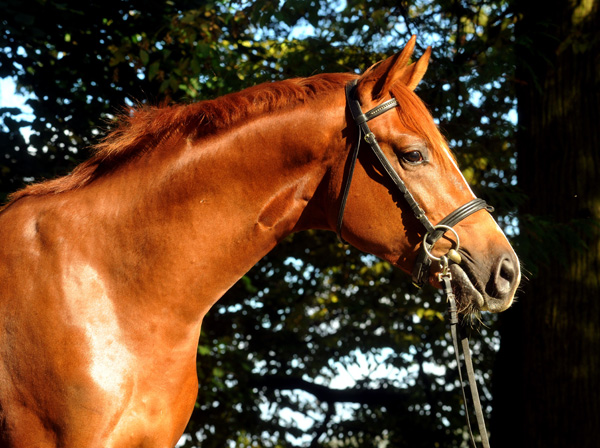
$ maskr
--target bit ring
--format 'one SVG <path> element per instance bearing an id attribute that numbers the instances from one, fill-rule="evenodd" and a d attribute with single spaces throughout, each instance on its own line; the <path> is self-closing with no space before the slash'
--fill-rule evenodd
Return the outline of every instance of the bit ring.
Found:
<path id="1" fill-rule="evenodd" d="M 423 248 L 429 258 L 436 261 L 440 261 L 442 257 L 438 257 L 434 256 L 428 248 L 428 244 L 426 240 L 429 235 L 437 230 L 444 230 L 444 235 L 448 231 L 452 232 L 456 238 L 456 247 L 453 249 L 457 251 L 460 247 L 460 240 L 458 235 L 456 231 L 452 227 L 445 225 L 435 225 L 432 231 L 428 232 L 424 235 L 423 242 Z M 431 248 L 436 244 L 434 243 Z"/>

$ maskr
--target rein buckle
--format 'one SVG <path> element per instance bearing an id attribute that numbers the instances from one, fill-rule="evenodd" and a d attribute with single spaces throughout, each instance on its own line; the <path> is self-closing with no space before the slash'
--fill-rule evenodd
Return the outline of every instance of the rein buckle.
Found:
<path id="1" fill-rule="evenodd" d="M 450 282 L 452 279 L 452 275 L 449 268 L 449 260 L 447 256 L 443 256 L 439 258 L 440 272 L 437 273 L 438 281 L 443 284 L 446 284 L 446 281 Z"/>

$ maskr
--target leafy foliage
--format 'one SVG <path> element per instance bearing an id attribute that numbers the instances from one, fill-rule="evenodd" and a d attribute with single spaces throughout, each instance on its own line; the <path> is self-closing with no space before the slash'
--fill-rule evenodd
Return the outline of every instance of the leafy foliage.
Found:
<path id="1" fill-rule="evenodd" d="M 412 33 L 420 34 L 417 53 L 432 44 L 435 56 L 419 93 L 431 109 L 465 169 L 465 176 L 484 198 L 495 204 L 504 225 L 515 233 L 515 206 L 520 200 L 515 186 L 514 119 L 512 32 L 515 19 L 506 1 L 481 2 L 454 0 L 388 2 L 384 0 L 249 2 L 177 0 L 163 2 L 143 0 L 76 2 L 72 0 L 0 0 L 3 15 L 0 36 L 0 76 L 15 78 L 20 91 L 28 93 L 34 119 L 30 122 L 14 118 L 19 111 L 1 108 L 0 195 L 5 196 L 25 182 L 64 174 L 88 155 L 89 149 L 120 109 L 144 102 L 196 101 L 217 96 L 261 82 L 329 71 L 361 70 L 401 48 Z M 198 351 L 199 400 L 188 429 L 188 446 L 276 447 L 292 445 L 332 447 L 377 446 L 461 446 L 464 437 L 458 385 L 444 317 L 445 304 L 434 291 L 415 292 L 404 275 L 378 260 L 342 246 L 328 233 L 306 232 L 292 236 L 269 255 L 222 298 L 206 317 Z M 475 336 L 484 379 L 489 380 L 497 334 L 483 325 Z M 18 131 L 26 126 L 32 128 L 28 142 Z"/>

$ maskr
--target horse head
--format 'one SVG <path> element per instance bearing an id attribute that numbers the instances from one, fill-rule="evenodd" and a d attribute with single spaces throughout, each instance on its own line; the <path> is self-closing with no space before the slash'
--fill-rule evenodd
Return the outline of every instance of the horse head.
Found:
<path id="1" fill-rule="evenodd" d="M 413 271 L 424 236 L 453 212 L 459 211 L 460 220 L 436 242 L 429 247 L 430 258 L 440 257 L 459 244 L 457 262 L 450 265 L 455 292 L 463 309 L 477 309 L 498 312 L 510 307 L 520 280 L 519 261 L 505 235 L 488 212 L 484 201 L 477 201 L 427 108 L 414 92 L 426 71 L 431 52 L 430 47 L 416 63 L 408 64 L 416 42 L 413 36 L 403 51 L 373 66 L 356 80 L 347 102 L 356 102 L 355 111 L 347 107 L 346 150 L 344 161 L 331 177 L 336 186 L 331 188 L 342 208 L 338 224 L 338 234 L 355 247 L 378 256 L 407 272 Z M 387 161 L 387 167 L 368 147 L 374 140 Z M 427 278 L 435 286 L 441 286 L 435 275 L 437 263 L 433 263 L 431 273 L 427 264 Z M 361 148 L 355 170 L 352 165 L 352 148 Z M 351 177 L 347 200 L 343 199 L 344 181 Z M 464 213 L 470 204 L 483 204 Z M 405 185 L 408 195 L 398 188 L 398 183 Z M 370 121 L 367 127 L 359 129 L 363 121 Z"/>

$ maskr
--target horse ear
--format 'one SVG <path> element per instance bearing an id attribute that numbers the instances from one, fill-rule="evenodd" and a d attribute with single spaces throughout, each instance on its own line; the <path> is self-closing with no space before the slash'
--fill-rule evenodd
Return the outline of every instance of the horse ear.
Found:
<path id="1" fill-rule="evenodd" d="M 405 84 L 410 90 L 414 90 L 419 83 L 422 79 L 427 69 L 429 62 L 431 54 L 431 47 L 429 46 L 419 60 L 415 63 L 409 65 L 404 69 L 405 74 L 402 80 Z"/>
<path id="2" fill-rule="evenodd" d="M 398 82 L 402 82 L 408 87 L 413 90 L 422 78 L 427 68 L 432 49 L 429 47 L 422 57 L 414 64 L 407 65 L 413 53 L 416 41 L 416 37 L 414 34 L 401 52 L 385 60 L 374 65 L 365 72 L 359 80 L 360 90 L 371 89 L 371 100 L 377 100 L 390 90 L 391 86 Z"/>

